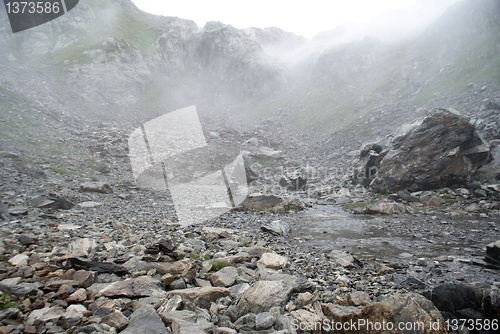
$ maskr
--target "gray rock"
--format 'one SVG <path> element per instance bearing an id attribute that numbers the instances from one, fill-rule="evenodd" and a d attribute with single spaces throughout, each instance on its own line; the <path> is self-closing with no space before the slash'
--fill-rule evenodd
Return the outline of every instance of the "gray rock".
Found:
<path id="1" fill-rule="evenodd" d="M 486 251 L 486 261 L 493 263 L 500 264 L 500 240 L 499 240 L 495 242 L 488 245 L 487 244 Z"/>
<path id="2" fill-rule="evenodd" d="M 122 330 L 127 327 L 129 321 L 127 317 L 123 315 L 123 313 L 118 310 L 113 310 L 105 316 L 102 320 L 102 324 L 103 322 L 111 327 L 115 328 L 119 331 Z"/>
<path id="3" fill-rule="evenodd" d="M 229 289 L 220 287 L 198 287 L 194 288 L 190 288 L 181 290 L 174 290 L 169 292 L 168 295 L 170 297 L 176 295 L 180 296 L 183 300 L 189 301 L 202 308 L 209 308 L 211 302 L 215 302 L 219 298 L 228 296 L 230 294 Z"/>
<path id="4" fill-rule="evenodd" d="M 86 257 L 92 254 L 95 250 L 97 246 L 97 242 L 93 239 L 87 238 L 81 238 L 75 240 L 68 245 L 68 247 L 69 255 L 75 257 Z"/>
<path id="5" fill-rule="evenodd" d="M 57 307 L 47 307 L 42 309 L 37 310 L 33 310 L 28 317 L 24 323 L 28 326 L 33 325 L 35 322 L 40 323 L 45 323 L 50 321 L 57 322 L 65 312 L 63 308 Z"/>
<path id="6" fill-rule="evenodd" d="M 237 308 L 240 314 L 243 315 L 249 313 L 260 313 L 268 311 L 274 306 L 283 307 L 290 298 L 292 291 L 292 287 L 282 281 L 258 281 L 250 288 L 243 293 L 237 304 Z"/>
<path id="7" fill-rule="evenodd" d="M 81 191 L 86 192 L 94 192 L 98 193 L 109 194 L 113 193 L 113 190 L 110 185 L 102 182 L 87 182 L 89 183 L 85 183 L 80 186 Z"/>
<path id="8" fill-rule="evenodd" d="M 255 329 L 256 321 L 256 315 L 253 313 L 249 313 L 242 316 L 238 319 L 235 321 L 234 326 L 239 332 L 244 331 L 251 331 Z"/>
<path id="9" fill-rule="evenodd" d="M 103 286 L 94 284 L 88 289 L 92 289 L 95 285 L 96 291 L 97 289 L 96 297 L 101 297 L 101 296 L 114 298 L 119 297 L 125 297 L 134 298 L 154 296 L 161 297 L 166 296 L 167 292 L 162 288 L 162 283 L 149 276 L 143 276 L 137 278 L 127 279 L 123 281 L 119 281 L 114 283 L 106 284 Z"/>
<path id="10" fill-rule="evenodd" d="M 233 285 L 236 281 L 238 277 L 238 271 L 235 267 L 229 266 L 227 266 L 214 273 L 210 276 L 210 281 L 213 286 L 218 287 L 222 286 L 223 287 L 229 287 Z"/>
<path id="11" fill-rule="evenodd" d="M 11 258 L 8 262 L 14 266 L 25 266 L 28 264 L 29 256 L 25 254 L 18 254 Z"/>
<path id="12" fill-rule="evenodd" d="M 250 288 L 250 285 L 247 283 L 242 283 L 233 286 L 229 288 L 230 293 L 232 297 L 239 298 L 244 292 Z"/>
<path id="13" fill-rule="evenodd" d="M 261 267 L 273 269 L 283 269 L 287 266 L 288 262 L 287 258 L 277 254 L 278 253 L 271 252 L 273 253 L 264 253 L 261 258 L 257 263 L 258 266 Z"/>
<path id="14" fill-rule="evenodd" d="M 170 332 L 167 328 L 163 322 L 161 318 L 157 313 L 154 307 L 148 304 L 144 304 L 135 311 L 134 311 L 130 317 L 128 326 L 120 333 L 123 334 L 135 334 L 139 333 L 158 334 L 167 334 Z"/>
<path id="15" fill-rule="evenodd" d="M 362 266 L 360 261 L 356 259 L 350 254 L 344 251 L 336 250 L 334 250 L 327 254 L 326 253 L 326 257 L 333 261 L 337 264 L 343 267 L 349 268 L 358 267 Z"/>
<path id="16" fill-rule="evenodd" d="M 368 206 L 363 210 L 363 213 L 368 214 L 402 214 L 406 213 L 408 209 L 405 205 L 395 202 L 384 202 L 380 201 Z"/>
<path id="17" fill-rule="evenodd" d="M 289 224 L 280 220 L 276 220 L 262 226 L 261 228 L 263 231 L 272 233 L 277 235 L 286 236 L 290 233 L 290 228 Z"/>
<path id="18" fill-rule="evenodd" d="M 23 298 L 29 295 L 34 295 L 38 291 L 39 285 L 34 283 L 22 282 L 20 276 L 15 278 L 5 279 L 0 282 L 0 290 L 16 297 Z"/>
<path id="19" fill-rule="evenodd" d="M 490 161 L 491 155 L 489 147 L 478 134 L 468 119 L 459 115 L 451 109 L 437 109 L 417 125 L 402 135 L 395 137 L 392 141 L 392 146 L 387 154 L 380 163 L 377 176 L 370 185 L 373 190 L 383 193 L 408 189 L 412 191 L 441 188 L 458 183 L 464 182 L 479 168 Z"/>
<path id="20" fill-rule="evenodd" d="M 271 313 L 267 312 L 264 312 L 257 314 L 255 320 L 255 326 L 256 330 L 264 330 L 269 328 L 273 326 L 275 319 L 273 315 Z"/>
<path id="21" fill-rule="evenodd" d="M 12 220 L 9 212 L 6 207 L 3 203 L 4 202 L 0 200 L 0 219 L 8 221 Z"/>

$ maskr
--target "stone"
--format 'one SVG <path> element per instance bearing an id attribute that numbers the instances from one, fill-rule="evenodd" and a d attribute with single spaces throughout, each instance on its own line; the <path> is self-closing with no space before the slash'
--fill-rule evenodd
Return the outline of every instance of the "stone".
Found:
<path id="1" fill-rule="evenodd" d="M 60 325 L 65 329 L 68 329 L 72 327 L 77 326 L 81 324 L 83 318 L 83 314 L 72 312 L 65 312 L 65 313 L 61 315 L 57 322 Z"/>
<path id="2" fill-rule="evenodd" d="M 115 328 L 119 331 L 122 330 L 127 327 L 129 321 L 127 317 L 123 315 L 123 313 L 118 310 L 112 310 L 112 311 L 102 319 L 102 323 L 104 323 L 110 326 L 111 327 Z"/>
<path id="3" fill-rule="evenodd" d="M 57 307 L 47 307 L 42 309 L 34 310 L 30 313 L 25 322 L 25 325 L 30 326 L 36 323 L 46 323 L 50 321 L 57 322 L 65 312 L 63 308 Z"/>
<path id="4" fill-rule="evenodd" d="M 162 304 L 157 310 L 160 315 L 163 313 L 167 313 L 169 312 L 178 310 L 181 307 L 182 303 L 182 298 L 178 295 L 174 295 Z"/>
<path id="5" fill-rule="evenodd" d="M 80 188 L 82 192 L 94 192 L 98 193 L 109 194 L 113 193 L 113 190 L 109 184 L 102 182 L 89 182 L 81 185 Z"/>
<path id="6" fill-rule="evenodd" d="M 36 244 L 38 241 L 38 237 L 32 234 L 24 234 L 24 233 L 22 234 L 17 236 L 18 241 L 24 246 L 28 246 L 26 247 Z"/>
<path id="7" fill-rule="evenodd" d="M 70 256 L 77 257 L 81 256 L 82 257 L 86 257 L 90 255 L 94 252 L 97 247 L 97 243 L 94 239 L 86 238 L 81 238 L 75 240 L 69 244 L 68 249 Z"/>
<path id="8" fill-rule="evenodd" d="M 128 326 L 124 330 L 119 333 L 124 334 L 136 334 L 140 333 L 157 334 L 169 334 L 170 332 L 165 325 L 162 319 L 157 313 L 155 309 L 152 305 L 144 304 L 133 312 L 130 317 Z"/>
<path id="9" fill-rule="evenodd" d="M 38 290 L 39 285 L 34 283 L 22 282 L 20 277 L 14 277 L 16 278 L 5 279 L 0 282 L 0 290 L 16 297 L 23 298 L 29 295 L 35 295 Z"/>
<path id="10" fill-rule="evenodd" d="M 474 310 L 490 318 L 500 318 L 500 305 L 498 297 L 496 294 L 495 289 L 484 289 L 480 287 L 464 284 L 444 284 L 436 287 L 425 294 L 440 311 L 452 314 L 469 309 Z"/>
<path id="11" fill-rule="evenodd" d="M 82 288 L 80 288 L 72 293 L 66 300 L 69 303 L 80 303 L 84 302 L 87 298 L 87 293 L 86 289 Z"/>
<path id="12" fill-rule="evenodd" d="M 323 323 L 323 318 L 320 316 L 316 314 L 306 310 L 302 309 L 299 310 L 291 312 L 291 316 L 294 318 L 296 323 L 303 324 L 307 324 L 307 326 L 312 326 L 312 328 L 320 328 Z"/>
<path id="13" fill-rule="evenodd" d="M 250 285 L 247 283 L 242 283 L 233 286 L 229 288 L 230 294 L 232 296 L 235 298 L 239 298 L 244 292 L 250 288 Z"/>
<path id="14" fill-rule="evenodd" d="M 383 202 L 379 201 L 374 204 L 367 206 L 363 211 L 363 213 L 368 214 L 388 214 L 386 215 L 395 214 L 403 214 L 407 212 L 407 208 L 405 205 L 395 202 Z"/>
<path id="15" fill-rule="evenodd" d="M 8 262 L 17 267 L 22 266 L 27 266 L 29 258 L 29 256 L 25 254 L 18 254 L 11 258 Z"/>
<path id="16" fill-rule="evenodd" d="M 280 220 L 276 220 L 269 223 L 262 226 L 261 225 L 261 230 L 280 236 L 286 236 L 290 233 L 290 228 L 289 224 Z"/>
<path id="17" fill-rule="evenodd" d="M 88 201 L 80 203 L 77 205 L 82 208 L 98 208 L 102 206 L 102 203 L 93 201 Z"/>
<path id="18" fill-rule="evenodd" d="M 487 244 L 486 251 L 486 255 L 485 260 L 491 263 L 500 264 L 500 240 L 499 240 L 495 242 L 488 245 Z"/>
<path id="19" fill-rule="evenodd" d="M 287 266 L 288 262 L 287 258 L 277 254 L 277 253 L 272 252 L 274 253 L 264 253 L 256 264 L 260 267 L 268 268 L 277 270 L 279 269 L 283 269 Z"/>
<path id="20" fill-rule="evenodd" d="M 274 306 L 283 307 L 290 298 L 292 291 L 292 287 L 282 281 L 259 281 L 243 293 L 237 303 L 237 309 L 241 315 L 249 313 L 260 313 L 269 311 Z"/>
<path id="21" fill-rule="evenodd" d="M 227 266 L 214 273 L 210 276 L 210 281 L 213 286 L 218 287 L 222 286 L 223 287 L 229 287 L 233 285 L 236 281 L 238 277 L 238 271 L 235 267 L 229 266 Z"/>
<path id="22" fill-rule="evenodd" d="M 451 109 L 436 109 L 418 124 L 414 125 L 411 129 L 403 134 L 393 138 L 389 151 L 381 161 L 376 178 L 369 185 L 375 191 L 380 193 L 393 192 L 406 189 L 411 191 L 436 189 L 467 182 L 468 178 L 482 166 L 491 160 L 491 154 L 489 146 L 479 135 L 466 117 L 461 116 L 455 111 Z"/>
<path id="23" fill-rule="evenodd" d="M 247 197 L 241 204 L 242 207 L 249 210 L 256 210 L 261 211 L 268 210 L 280 205 L 283 205 L 285 201 L 283 198 L 273 195 L 266 195 L 259 193 L 254 193 L 247 196 Z"/>
<path id="24" fill-rule="evenodd" d="M 414 293 L 405 293 L 403 294 L 397 294 L 389 297 L 380 302 L 374 303 L 364 307 L 362 313 L 362 317 L 368 321 L 375 322 L 391 322 L 395 324 L 415 324 L 417 323 L 424 324 L 424 328 L 420 329 L 418 333 L 439 334 L 443 334 L 448 333 L 446 329 L 446 325 L 442 316 L 438 309 L 434 306 L 432 302 L 421 295 Z M 359 333 L 372 333 L 374 332 L 364 328 Z M 437 327 L 429 327 L 431 323 Z"/>
<path id="25" fill-rule="evenodd" d="M 56 210 L 60 209 L 63 210 L 70 210 L 75 205 L 63 196 L 57 193 L 50 191 L 46 191 L 42 194 L 37 196 L 32 199 L 32 206 L 39 208 L 50 208 Z"/>
<path id="26" fill-rule="evenodd" d="M 0 219 L 8 221 L 12 220 L 9 212 L 6 206 L 4 205 L 2 200 L 0 200 Z"/>
<path id="27" fill-rule="evenodd" d="M 371 299 L 368 293 L 361 291 L 354 291 L 348 295 L 347 299 L 350 304 L 354 306 L 362 306 L 367 305 L 371 303 Z"/>
<path id="28" fill-rule="evenodd" d="M 326 254 L 326 257 L 336 263 L 336 264 L 347 268 L 362 267 L 362 263 L 350 254 L 344 251 L 336 250 L 334 250 Z"/>
<path id="29" fill-rule="evenodd" d="M 72 280 L 76 282 L 78 287 L 87 288 L 93 284 L 95 280 L 95 276 L 96 276 L 94 272 L 82 270 L 76 270 L 71 277 Z"/>
<path id="30" fill-rule="evenodd" d="M 264 312 L 257 314 L 255 318 L 255 329 L 258 330 L 264 330 L 269 328 L 272 327 L 275 321 L 275 318 L 271 313 L 267 312 Z"/>
<path id="31" fill-rule="evenodd" d="M 97 289 L 96 297 L 101 297 L 101 296 L 114 298 L 121 297 L 135 298 L 152 296 L 163 297 L 167 294 L 164 290 L 161 282 L 149 276 L 140 276 L 142 277 L 133 278 L 108 284 L 105 287 Z M 95 284 L 90 287 L 91 289 Z"/>
<path id="32" fill-rule="evenodd" d="M 249 313 L 242 316 L 235 321 L 234 326 L 239 332 L 251 331 L 255 329 L 256 323 L 256 315 L 253 313 Z"/>
<path id="33" fill-rule="evenodd" d="M 299 309 L 315 301 L 315 296 L 309 292 L 299 293 L 295 301 L 295 303 Z"/>
<path id="34" fill-rule="evenodd" d="M 179 290 L 175 290 L 168 292 L 168 298 L 176 295 L 180 296 L 184 300 L 189 301 L 202 308 L 209 308 L 210 304 L 211 303 L 222 297 L 226 297 L 230 294 L 229 289 L 220 287 L 194 287 L 196 288 L 191 288 Z"/>

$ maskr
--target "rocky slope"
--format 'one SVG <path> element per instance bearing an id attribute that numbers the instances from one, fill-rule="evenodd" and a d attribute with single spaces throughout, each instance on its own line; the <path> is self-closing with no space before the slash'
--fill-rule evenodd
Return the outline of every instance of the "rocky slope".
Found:
<path id="1" fill-rule="evenodd" d="M 36 29 L 10 35 L 3 6 L 0 10 L 1 73 L 0 102 L 0 333 L 187 333 L 265 333 L 328 332 L 328 325 L 358 321 L 435 324 L 418 333 L 464 333 L 453 326 L 460 318 L 473 322 L 469 333 L 495 332 L 500 314 L 498 273 L 500 262 L 500 205 L 499 169 L 500 109 L 498 85 L 498 2 L 492 0 L 464 1 L 456 4 L 421 36 L 393 45 L 371 38 L 302 52 L 309 41 L 276 28 L 239 30 L 215 21 L 202 28 L 185 19 L 151 16 L 136 9 L 130 1 L 83 0 L 68 15 Z M 243 154 L 251 197 L 238 208 L 198 225 L 181 226 L 170 193 L 136 186 L 129 158 L 129 135 L 144 123 L 175 109 L 196 103 L 207 146 L 181 155 L 171 163 L 179 168 L 177 177 L 188 180 Z M 399 128 L 438 107 L 456 108 L 462 114 L 458 119 L 444 112 L 398 134 Z M 374 191 L 355 182 L 361 157 L 362 168 L 380 167 Z M 343 328 L 334 332 L 375 332 L 364 328 Z M 420 170 L 416 178 L 406 169 Z"/>

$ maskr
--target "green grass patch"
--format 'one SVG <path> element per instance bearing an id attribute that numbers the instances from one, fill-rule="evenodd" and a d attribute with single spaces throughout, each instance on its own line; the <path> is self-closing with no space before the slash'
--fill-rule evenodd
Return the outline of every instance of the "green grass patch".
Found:
<path id="1" fill-rule="evenodd" d="M 6 293 L 3 293 L 0 297 L 0 310 L 4 310 L 17 306 L 18 304 L 11 296 Z"/>

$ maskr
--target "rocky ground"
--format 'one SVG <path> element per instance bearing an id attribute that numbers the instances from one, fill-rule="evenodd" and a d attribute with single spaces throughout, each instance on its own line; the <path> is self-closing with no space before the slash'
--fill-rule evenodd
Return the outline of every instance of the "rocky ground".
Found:
<path id="1" fill-rule="evenodd" d="M 275 181 L 303 204 L 289 206 L 290 201 L 256 211 L 241 208 L 197 225 L 179 226 L 174 206 L 167 193 L 137 187 L 131 180 L 126 143 L 126 131 L 105 126 L 80 130 L 79 137 L 86 138 L 87 148 L 96 160 L 99 172 L 88 178 L 71 159 L 65 171 L 15 152 L 1 152 L 2 208 L 0 247 L 1 333 L 187 333 L 290 333 L 301 332 L 384 333 L 389 331 L 360 328 L 331 329 L 332 322 L 343 324 L 361 319 L 375 323 L 435 323 L 437 327 L 405 332 L 445 333 L 447 325 L 450 333 L 493 333 L 500 315 L 498 245 L 492 244 L 500 239 L 499 185 L 475 182 L 428 191 L 399 192 L 384 196 L 362 191 L 340 179 L 334 185 L 309 178 L 310 192 L 292 188 L 302 182 L 297 176 L 306 169 L 293 165 L 278 151 L 264 148 L 258 139 L 237 138 L 250 152 L 248 159 L 253 171 L 262 176 L 253 181 L 254 190 L 262 190 Z M 265 175 L 270 160 L 289 167 L 284 175 Z M 212 141 L 221 144 L 236 141 L 237 134 L 211 134 Z M 458 319 L 475 319 L 470 330 L 453 326 Z M 490 259 L 485 262 L 487 245 Z"/>

